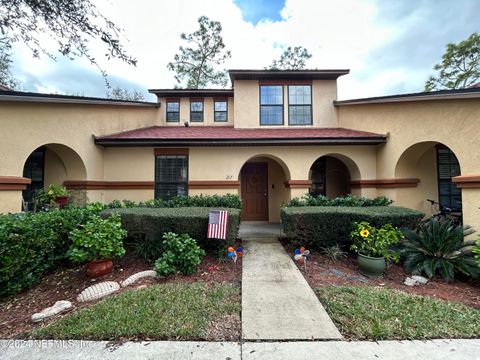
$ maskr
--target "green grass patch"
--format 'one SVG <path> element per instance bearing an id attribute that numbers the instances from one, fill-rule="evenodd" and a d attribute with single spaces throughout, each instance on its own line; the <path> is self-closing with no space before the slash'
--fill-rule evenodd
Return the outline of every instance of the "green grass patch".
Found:
<path id="1" fill-rule="evenodd" d="M 392 289 L 366 286 L 364 287 L 329 287 L 316 290 L 319 298 L 339 330 L 345 337 L 355 339 L 383 340 L 388 339 L 420 339 L 443 338 L 471 338 L 480 336 L 480 310 L 460 304 L 406 293 Z"/>
<path id="2" fill-rule="evenodd" d="M 217 284 L 212 286 L 198 283 L 189 284 L 185 283 L 155 285 L 146 289 L 127 291 L 69 315 L 44 328 L 36 330 L 28 334 L 35 338 L 110 340 L 124 338 L 134 339 L 141 338 L 166 339 L 203 339 L 210 322 L 223 316 L 234 314 L 240 315 L 241 308 L 239 287 L 231 284 Z"/>

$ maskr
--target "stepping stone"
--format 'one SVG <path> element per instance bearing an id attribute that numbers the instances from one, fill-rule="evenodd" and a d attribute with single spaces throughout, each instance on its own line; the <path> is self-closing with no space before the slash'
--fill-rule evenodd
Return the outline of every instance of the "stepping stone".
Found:
<path id="1" fill-rule="evenodd" d="M 65 311 L 66 310 L 72 307 L 72 303 L 70 301 L 60 300 L 62 301 L 57 301 L 53 306 L 43 309 L 41 312 L 33 314 L 31 318 L 32 322 L 38 322 L 55 315 Z"/>
<path id="2" fill-rule="evenodd" d="M 119 290 L 121 286 L 117 282 L 109 281 L 98 283 L 87 288 L 82 291 L 77 297 L 77 301 L 82 302 L 90 301 L 99 299 L 109 295 Z"/>
<path id="3" fill-rule="evenodd" d="M 331 272 L 331 273 L 340 277 L 346 277 L 346 274 L 343 272 L 333 268 L 328 270 Z"/>
<path id="4" fill-rule="evenodd" d="M 132 275 L 122 282 L 120 283 L 122 287 L 125 287 L 130 285 L 142 278 L 151 277 L 156 277 L 157 275 L 156 271 L 154 270 L 147 270 L 145 271 L 139 272 Z"/>

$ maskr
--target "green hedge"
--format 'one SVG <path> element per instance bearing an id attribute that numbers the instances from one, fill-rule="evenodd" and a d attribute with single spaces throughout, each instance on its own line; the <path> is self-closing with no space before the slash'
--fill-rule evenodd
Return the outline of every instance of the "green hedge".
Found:
<path id="1" fill-rule="evenodd" d="M 407 227 L 411 228 L 416 227 L 425 214 L 418 211 L 406 208 L 389 206 L 355 207 L 324 207 L 316 206 L 314 207 L 298 207 L 282 208 L 281 213 L 281 219 L 285 233 L 288 239 L 296 245 L 303 245 L 311 249 L 317 249 L 334 245 L 344 245 L 350 242 L 349 235 L 353 228 L 353 222 L 365 221 L 369 222 L 372 226 L 379 227 L 388 223 L 396 227 Z"/>
<path id="2" fill-rule="evenodd" d="M 120 200 L 115 200 L 110 203 L 105 205 L 106 208 L 135 208 L 139 207 L 156 208 L 169 208 L 192 207 L 211 207 L 209 208 L 217 207 L 241 209 L 242 207 L 242 203 L 241 199 L 238 195 L 230 194 L 224 195 L 204 195 L 182 196 L 176 196 L 169 200 L 158 199 L 154 199 L 146 201 L 136 202 L 128 200 L 118 201 Z"/>
<path id="3" fill-rule="evenodd" d="M 208 218 L 211 208 L 195 207 L 185 207 L 183 208 L 131 208 L 109 209 L 102 212 L 102 216 L 107 216 L 113 213 L 117 213 L 121 216 L 123 228 L 127 230 L 129 238 L 138 240 L 142 238 L 148 237 L 157 239 L 161 241 L 163 234 L 169 232 L 180 234 L 189 234 L 203 249 L 209 249 L 221 243 L 207 238 Z M 228 221 L 228 244 L 231 244 L 237 238 L 240 219 L 240 210 L 229 208 L 214 208 L 218 210 L 226 210 L 229 212 Z"/>
<path id="4" fill-rule="evenodd" d="M 350 194 L 332 199 L 322 195 L 315 196 L 307 194 L 300 198 L 298 197 L 293 198 L 289 201 L 283 204 L 283 207 L 293 207 L 316 206 L 331 206 L 354 207 L 388 206 L 394 202 L 392 200 L 384 196 L 373 198 L 358 197 Z"/>
<path id="5" fill-rule="evenodd" d="M 86 223 L 93 214 L 98 212 L 98 208 L 87 207 L 80 208 L 71 208 L 64 210 L 55 209 L 46 212 L 9 214 L 0 215 L 0 297 L 4 297 L 30 287 L 41 280 L 44 273 L 59 266 L 66 257 L 70 245 L 69 232 Z"/>

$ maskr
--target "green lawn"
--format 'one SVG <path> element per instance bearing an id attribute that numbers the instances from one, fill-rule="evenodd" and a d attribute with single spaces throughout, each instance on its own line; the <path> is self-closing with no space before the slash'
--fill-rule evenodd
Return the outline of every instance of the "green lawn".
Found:
<path id="1" fill-rule="evenodd" d="M 35 338 L 107 340 L 125 338 L 184 339 L 202 339 L 205 335 L 210 322 L 227 315 L 240 315 L 241 308 L 239 287 L 231 284 L 218 284 L 213 286 L 197 283 L 177 283 L 156 285 L 146 289 L 127 291 L 69 315 L 47 327 L 33 331 L 30 335 Z"/>
<path id="2" fill-rule="evenodd" d="M 460 304 L 409 294 L 399 291 L 386 288 L 364 286 L 366 287 L 329 287 L 315 290 L 318 296 L 342 334 L 346 337 L 352 339 L 366 339 L 373 340 L 396 339 L 462 338 L 480 337 L 480 310 Z"/>

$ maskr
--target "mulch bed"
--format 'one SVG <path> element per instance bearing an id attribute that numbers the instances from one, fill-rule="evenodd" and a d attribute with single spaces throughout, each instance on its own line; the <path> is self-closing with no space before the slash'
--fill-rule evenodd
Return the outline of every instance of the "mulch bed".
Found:
<path id="1" fill-rule="evenodd" d="M 84 266 L 69 267 L 50 273 L 43 278 L 42 282 L 32 288 L 5 300 L 0 301 L 0 339 L 23 338 L 24 333 L 36 328 L 57 320 L 69 312 L 61 314 L 43 322 L 35 323 L 31 322 L 31 315 L 53 305 L 56 301 L 63 300 L 71 301 L 73 306 L 71 311 L 92 305 L 97 301 L 83 303 L 77 302 L 76 298 L 81 291 L 97 282 L 110 281 L 121 282 L 131 275 L 141 271 L 154 269 L 153 265 L 128 253 L 123 258 L 115 261 L 113 272 L 96 279 L 91 279 L 84 274 Z M 144 278 L 125 288 L 121 288 L 120 291 L 142 288 L 155 284 L 174 282 L 205 282 L 210 283 L 231 282 L 240 284 L 242 264 L 240 259 L 235 267 L 231 260 L 219 261 L 218 258 L 207 255 L 201 264 L 197 273 L 188 276 L 179 274 L 163 278 Z M 228 325 L 214 324 L 216 330 L 209 334 L 216 340 L 230 339 L 233 333 L 240 333 L 238 322 L 228 318 Z M 232 329 L 232 322 L 239 329 Z M 224 335 L 219 329 L 225 328 Z"/>
<path id="2" fill-rule="evenodd" d="M 307 264 L 307 271 L 306 275 L 303 266 L 297 263 L 297 265 L 309 284 L 314 289 L 329 286 L 383 286 L 403 291 L 409 293 L 432 297 L 445 300 L 457 302 L 480 309 L 480 280 L 464 279 L 460 278 L 448 283 L 440 278 L 431 279 L 426 285 L 420 285 L 411 287 L 403 284 L 406 277 L 411 275 L 406 273 L 403 266 L 395 264 L 388 267 L 384 277 L 377 279 L 370 279 L 359 274 L 356 254 L 348 254 L 347 258 L 334 261 L 313 251 Z M 293 247 L 284 243 L 287 252 L 293 257 Z"/>

